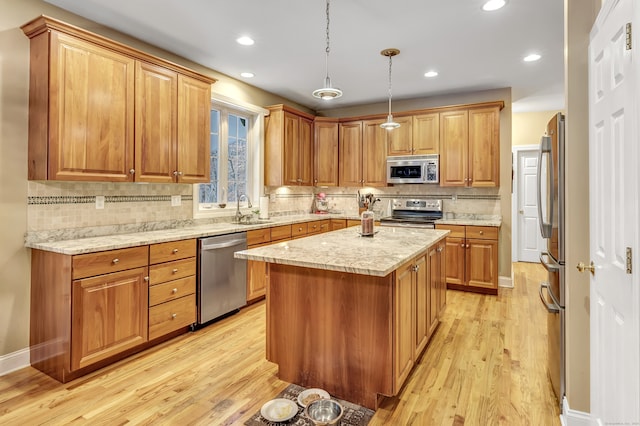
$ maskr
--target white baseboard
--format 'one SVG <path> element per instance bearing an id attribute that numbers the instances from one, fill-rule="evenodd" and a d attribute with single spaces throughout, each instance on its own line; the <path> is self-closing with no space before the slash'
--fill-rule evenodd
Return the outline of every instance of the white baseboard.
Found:
<path id="1" fill-rule="evenodd" d="M 15 352 L 1 356 L 0 357 L 0 376 L 1 376 L 28 366 L 30 365 L 30 353 L 29 348 L 25 348 Z"/>
<path id="2" fill-rule="evenodd" d="M 512 277 L 499 276 L 498 282 L 498 286 L 500 287 L 513 288 L 514 286 Z"/>
<path id="3" fill-rule="evenodd" d="M 592 424 L 590 414 L 588 413 L 570 409 L 568 401 L 565 396 L 563 399 L 563 412 L 560 417 L 561 423 L 564 426 L 591 426 Z"/>

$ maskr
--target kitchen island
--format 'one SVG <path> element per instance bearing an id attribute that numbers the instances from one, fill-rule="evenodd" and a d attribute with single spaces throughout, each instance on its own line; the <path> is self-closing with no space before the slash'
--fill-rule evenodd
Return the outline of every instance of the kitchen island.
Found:
<path id="1" fill-rule="evenodd" d="M 374 237 L 361 237 L 355 227 L 235 253 L 235 257 L 269 263 L 269 280 L 266 297 L 267 311 L 266 355 L 268 360 L 279 365 L 279 379 L 308 387 L 319 387 L 338 397 L 376 410 L 381 397 L 396 395 L 425 348 L 438 323 L 438 319 L 445 305 L 444 258 L 444 239 L 449 231 L 407 228 L 380 227 Z"/>

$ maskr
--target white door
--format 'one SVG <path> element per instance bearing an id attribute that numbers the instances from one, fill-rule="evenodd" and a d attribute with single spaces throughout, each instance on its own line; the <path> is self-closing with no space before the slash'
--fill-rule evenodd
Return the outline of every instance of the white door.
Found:
<path id="1" fill-rule="evenodd" d="M 591 366 L 591 415 L 597 424 L 640 424 L 640 286 L 638 257 L 640 253 L 638 240 L 640 224 L 639 205 L 640 190 L 638 169 L 640 162 L 637 137 L 638 115 L 640 111 L 635 107 L 634 97 L 638 98 L 638 61 L 632 57 L 638 54 L 638 38 L 634 37 L 632 50 L 626 49 L 626 25 L 634 16 L 636 31 L 640 31 L 640 21 L 636 18 L 638 11 L 633 11 L 633 0 L 610 0 L 603 7 L 592 30 L 589 51 L 589 101 L 590 107 L 589 134 L 590 256 L 596 268 L 590 282 Z M 629 249 L 632 260 L 628 263 L 627 256 Z"/>
<path id="2" fill-rule="evenodd" d="M 539 225 L 537 199 L 537 179 L 538 149 L 533 150 L 518 150 L 517 155 L 518 179 L 518 186 L 517 205 L 518 218 L 517 253 L 519 261 L 530 262 L 540 262 L 539 256 L 545 247 Z M 544 134 L 544 129 L 540 129 L 540 135 Z"/>

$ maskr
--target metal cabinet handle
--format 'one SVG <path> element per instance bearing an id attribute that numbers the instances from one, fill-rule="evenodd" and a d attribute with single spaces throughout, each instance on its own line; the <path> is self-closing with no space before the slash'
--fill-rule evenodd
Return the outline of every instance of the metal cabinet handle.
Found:
<path id="1" fill-rule="evenodd" d="M 118 258 L 114 258 L 112 261 L 113 264 L 117 264 L 119 263 L 119 259 Z"/>
<path id="2" fill-rule="evenodd" d="M 173 274 L 177 273 L 178 271 L 177 267 L 176 269 L 175 267 L 172 271 Z"/>
<path id="3" fill-rule="evenodd" d="M 177 316 L 176 312 L 175 314 L 174 312 L 171 316 L 172 319 L 175 319 Z"/>
<path id="4" fill-rule="evenodd" d="M 484 234 L 484 231 L 480 230 L 482 231 L 479 231 L 479 234 L 482 235 Z"/>
<path id="5" fill-rule="evenodd" d="M 470 246 L 469 244 L 466 244 L 466 245 L 467 250 Z"/>
<path id="6" fill-rule="evenodd" d="M 172 291 L 173 294 L 175 294 L 179 291 L 178 290 L 177 288 L 173 288 Z"/>
<path id="7" fill-rule="evenodd" d="M 144 281 L 148 282 L 150 280 L 149 276 L 145 276 L 144 279 Z"/>
<path id="8" fill-rule="evenodd" d="M 179 250 L 176 248 L 175 247 L 172 251 L 173 255 L 174 254 L 178 253 Z"/>
<path id="9" fill-rule="evenodd" d="M 442 252 L 443 251 L 443 247 L 438 247 L 437 250 L 437 252 Z"/>
<path id="10" fill-rule="evenodd" d="M 129 172 L 131 175 L 135 174 L 135 169 L 131 168 L 129 171 Z"/>

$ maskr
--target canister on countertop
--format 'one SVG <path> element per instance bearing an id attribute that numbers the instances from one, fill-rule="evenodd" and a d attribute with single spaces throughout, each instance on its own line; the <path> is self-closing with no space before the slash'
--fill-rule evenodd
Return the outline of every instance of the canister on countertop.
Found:
<path id="1" fill-rule="evenodd" d="M 361 232 L 360 232 L 362 236 L 374 236 L 374 211 L 364 211 L 361 216 Z"/>

